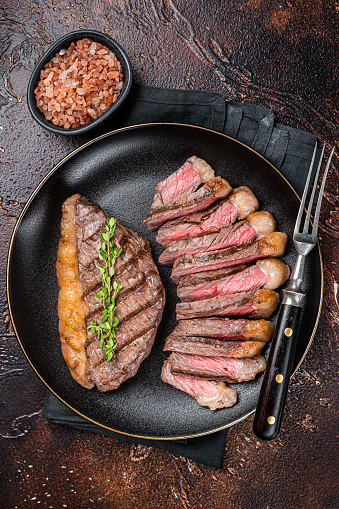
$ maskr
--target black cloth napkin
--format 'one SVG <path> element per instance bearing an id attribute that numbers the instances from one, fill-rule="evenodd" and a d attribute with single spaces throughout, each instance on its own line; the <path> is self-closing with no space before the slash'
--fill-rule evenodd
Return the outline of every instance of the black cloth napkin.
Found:
<path id="1" fill-rule="evenodd" d="M 126 102 L 119 112 L 114 123 L 109 126 L 109 130 L 139 124 L 160 122 L 181 123 L 204 127 L 227 134 L 254 149 L 279 169 L 301 196 L 303 190 L 316 139 L 312 134 L 276 123 L 273 112 L 261 106 L 231 102 L 227 102 L 222 94 L 199 91 L 164 89 L 134 84 Z M 75 413 L 48 391 L 45 402 L 42 415 L 52 422 L 64 424 L 77 428 L 100 433 L 112 437 L 165 450 L 215 468 L 222 468 L 227 434 L 227 429 L 200 437 L 184 440 L 169 441 L 141 439 L 115 433 L 95 425 Z"/>

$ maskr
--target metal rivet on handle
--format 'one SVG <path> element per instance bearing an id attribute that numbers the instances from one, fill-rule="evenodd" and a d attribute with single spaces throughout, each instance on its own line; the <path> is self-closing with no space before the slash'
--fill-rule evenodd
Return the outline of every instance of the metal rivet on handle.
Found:
<path id="1" fill-rule="evenodd" d="M 281 374 L 278 374 L 276 377 L 276 382 L 278 383 L 282 383 L 282 382 L 284 378 L 285 377 Z"/>
<path id="2" fill-rule="evenodd" d="M 293 330 L 290 328 L 286 328 L 284 332 L 285 336 L 289 337 L 293 334 Z"/>
<path id="3" fill-rule="evenodd" d="M 268 423 L 270 424 L 274 424 L 276 419 L 275 418 L 274 416 L 269 416 L 267 420 Z"/>

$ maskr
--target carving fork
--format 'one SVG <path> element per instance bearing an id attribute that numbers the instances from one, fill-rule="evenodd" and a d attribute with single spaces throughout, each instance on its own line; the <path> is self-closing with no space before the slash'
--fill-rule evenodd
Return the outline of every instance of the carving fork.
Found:
<path id="1" fill-rule="evenodd" d="M 281 305 L 273 337 L 269 356 L 264 375 L 253 425 L 254 432 L 260 439 L 269 440 L 275 438 L 279 432 L 294 358 L 298 325 L 303 301 L 305 294 L 301 289 L 303 281 L 305 258 L 316 244 L 320 210 L 326 179 L 334 149 L 332 150 L 325 169 L 321 184 L 314 216 L 312 231 L 309 233 L 310 220 L 311 212 L 325 147 L 323 146 L 313 186 L 303 230 L 300 233 L 300 227 L 311 178 L 317 147 L 316 143 L 307 179 L 294 230 L 293 239 L 296 250 L 297 256 L 291 276 L 289 286 L 283 290 L 284 297 Z"/>

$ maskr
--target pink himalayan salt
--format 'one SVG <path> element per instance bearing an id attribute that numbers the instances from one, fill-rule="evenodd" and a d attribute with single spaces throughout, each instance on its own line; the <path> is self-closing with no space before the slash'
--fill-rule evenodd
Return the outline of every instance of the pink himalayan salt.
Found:
<path id="1" fill-rule="evenodd" d="M 103 45 L 86 38 L 71 44 L 70 47 L 59 51 L 45 66 L 40 75 L 40 79 L 35 90 L 35 96 L 39 110 L 43 112 L 46 118 L 56 125 L 67 129 L 79 127 L 87 124 L 101 115 L 116 101 L 123 86 L 123 78 L 121 64 L 113 53 Z"/>

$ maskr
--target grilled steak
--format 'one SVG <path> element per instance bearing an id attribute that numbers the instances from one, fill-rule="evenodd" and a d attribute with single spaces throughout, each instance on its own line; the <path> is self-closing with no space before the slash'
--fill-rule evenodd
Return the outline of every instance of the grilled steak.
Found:
<path id="1" fill-rule="evenodd" d="M 191 254 L 193 255 L 200 252 L 208 252 L 223 249 L 234 246 L 241 246 L 249 243 L 256 239 L 273 232 L 275 227 L 275 223 L 272 215 L 268 212 L 256 212 L 252 214 L 245 220 L 234 223 L 226 228 L 222 228 L 220 231 L 203 235 L 181 239 L 167 247 L 163 253 L 159 256 L 159 262 L 165 265 L 171 265 L 180 256 Z"/>
<path id="2" fill-rule="evenodd" d="M 254 318 L 269 318 L 276 308 L 279 302 L 279 294 L 271 290 L 265 289 L 256 289 L 258 290 L 247 292 L 242 292 L 230 295 L 213 297 L 209 299 L 189 302 L 182 302 L 177 304 L 176 309 L 176 314 L 177 320 L 199 317 L 220 316 L 246 316 Z"/>
<path id="3" fill-rule="evenodd" d="M 230 407 L 234 405 L 237 401 L 236 389 L 227 386 L 222 382 L 216 382 L 200 379 L 189 378 L 184 376 L 171 374 L 170 363 L 166 360 L 163 365 L 161 376 L 163 381 L 188 394 L 194 398 L 199 405 L 208 407 L 213 410 Z"/>
<path id="4" fill-rule="evenodd" d="M 165 180 L 158 183 L 155 189 L 155 195 L 151 206 L 151 210 L 161 210 L 164 205 L 179 202 L 185 195 L 196 191 L 201 185 L 214 177 L 214 171 L 206 161 L 195 156 L 192 156 L 176 171 L 167 177 Z"/>
<path id="5" fill-rule="evenodd" d="M 168 351 L 206 356 L 223 357 L 228 357 L 241 358 L 245 357 L 249 358 L 259 354 L 266 343 L 258 341 L 227 341 L 218 339 L 201 337 L 187 336 L 177 336 L 172 333 L 166 340 L 164 348 L 164 351 Z"/>
<path id="6" fill-rule="evenodd" d="M 238 319 L 233 319 L 217 317 L 200 318 L 181 320 L 168 338 L 172 336 L 189 337 L 194 336 L 198 337 L 211 338 L 230 341 L 231 340 L 244 341 L 249 340 L 253 341 L 266 342 L 270 340 L 273 333 L 274 327 L 272 322 L 265 320 L 251 320 L 242 318 Z"/>
<path id="7" fill-rule="evenodd" d="M 150 352 L 162 314 L 165 300 L 164 289 L 152 257 L 148 241 L 144 239 L 118 221 L 113 239 L 115 247 L 121 248 L 122 252 L 116 261 L 114 278 L 121 282 L 122 288 L 116 300 L 116 314 L 120 321 L 116 336 L 117 346 L 111 364 L 105 361 L 97 336 L 87 329 L 91 326 L 94 318 L 100 321 L 102 314 L 102 308 L 97 295 L 101 285 L 98 254 L 101 242 L 100 229 L 104 228 L 108 215 L 98 206 L 77 194 L 65 201 L 63 208 L 63 217 L 72 214 L 72 225 L 75 242 L 73 248 L 76 255 L 77 279 L 82 296 L 83 307 L 87 310 L 83 315 L 82 330 L 88 331 L 82 344 L 84 371 L 90 386 L 96 385 L 100 391 L 116 389 L 125 380 L 135 375 L 142 361 Z M 59 296 L 59 316 L 62 315 L 62 304 Z M 67 339 L 63 333 L 61 340 Z M 62 231 L 62 243 L 65 236 Z"/>
<path id="8" fill-rule="evenodd" d="M 158 231 L 156 239 L 158 243 L 166 247 L 172 244 L 181 238 L 192 237 L 203 234 L 215 232 L 229 226 L 234 223 L 236 219 L 244 219 L 256 210 L 259 205 L 257 199 L 249 188 L 242 186 L 232 191 L 229 196 L 206 211 L 193 213 L 177 219 L 166 222 Z"/>
<path id="9" fill-rule="evenodd" d="M 206 209 L 216 201 L 229 195 L 232 190 L 228 182 L 220 177 L 214 177 L 214 173 L 211 167 L 203 160 L 194 156 L 187 160 L 183 167 L 156 186 L 156 191 L 151 208 L 150 212 L 144 221 L 151 230 L 156 230 L 164 223 L 169 220 Z M 187 171 L 191 175 L 196 175 L 196 178 L 186 178 Z M 204 177 L 200 177 L 203 173 Z"/>
<path id="10" fill-rule="evenodd" d="M 208 299 L 220 295 L 228 295 L 241 292 L 245 292 L 259 288 L 268 288 L 274 290 L 283 284 L 288 278 L 290 273 L 290 269 L 282 260 L 274 258 L 268 258 L 264 260 L 260 260 L 253 265 L 226 275 L 222 274 L 225 269 L 222 269 L 183 276 L 180 280 L 177 293 L 179 298 L 183 301 L 188 301 Z"/>
<path id="11" fill-rule="evenodd" d="M 273 257 L 278 257 L 283 255 L 285 249 L 287 238 L 287 234 L 280 232 L 273 232 L 261 239 L 245 246 L 234 247 L 207 252 L 201 252 L 194 255 L 183 255 L 176 259 L 174 263 L 171 277 L 174 282 L 178 282 L 183 275 L 193 273 L 218 269 L 220 268 L 234 266 L 239 264 L 248 263 L 262 258 Z"/>
<path id="12" fill-rule="evenodd" d="M 247 381 L 254 379 L 257 374 L 265 369 L 266 363 L 265 358 L 259 355 L 252 358 L 246 358 L 238 359 L 230 357 L 214 357 L 198 355 L 193 355 L 173 352 L 167 360 L 170 365 L 170 371 L 174 374 L 195 378 L 200 378 L 210 380 L 227 382 L 231 383 Z"/>

